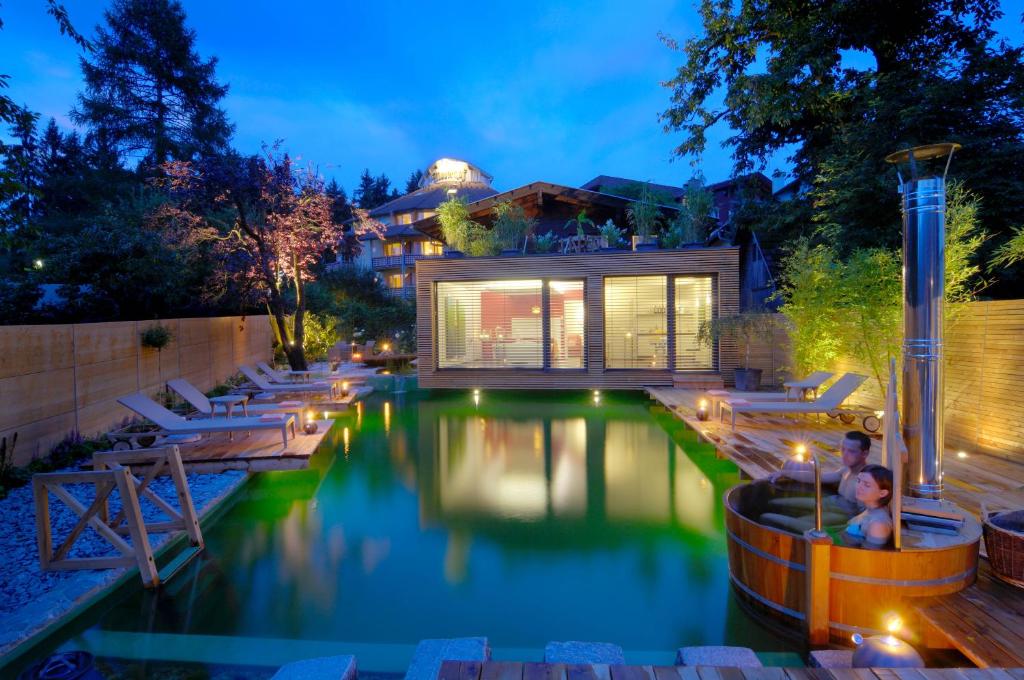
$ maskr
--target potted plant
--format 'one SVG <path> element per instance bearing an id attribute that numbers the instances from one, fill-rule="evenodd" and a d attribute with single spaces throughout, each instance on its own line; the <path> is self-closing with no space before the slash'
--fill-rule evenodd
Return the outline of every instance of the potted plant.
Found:
<path id="1" fill-rule="evenodd" d="M 587 217 L 585 210 L 581 210 L 574 218 L 567 220 L 563 228 L 567 231 L 575 228 L 576 235 L 573 239 L 571 251 L 575 252 L 584 252 L 586 249 L 586 227 L 596 228 L 595 222 Z"/>
<path id="2" fill-rule="evenodd" d="M 544 234 L 534 236 L 534 249 L 536 253 L 548 253 L 553 252 L 558 238 L 555 233 L 549 231 Z"/>
<path id="3" fill-rule="evenodd" d="M 752 313 L 748 312 L 714 319 L 703 322 L 699 326 L 697 339 L 700 344 L 710 347 L 723 336 L 735 337 L 740 344 L 742 363 L 742 367 L 736 369 L 734 375 L 736 388 L 741 391 L 758 391 L 761 381 L 762 369 L 750 367 L 750 346 L 757 340 L 770 341 L 773 336 L 775 324 L 772 315 L 763 313 Z"/>
<path id="4" fill-rule="evenodd" d="M 624 232 L 621 228 L 617 227 L 611 219 L 608 219 L 599 229 L 602 245 L 602 250 L 620 250 L 625 247 Z"/>
<path id="5" fill-rule="evenodd" d="M 662 219 L 661 213 L 658 207 L 651 199 L 649 188 L 645 184 L 639 199 L 631 203 L 626 210 L 628 220 L 634 231 L 633 240 L 633 250 L 652 250 L 658 247 L 656 236 L 657 229 Z"/>
<path id="6" fill-rule="evenodd" d="M 536 225 L 536 219 L 527 217 L 522 206 L 511 201 L 501 201 L 495 205 L 494 210 L 495 219 L 493 227 L 493 236 L 497 247 L 503 256 L 516 255 L 521 254 L 527 238 Z"/>

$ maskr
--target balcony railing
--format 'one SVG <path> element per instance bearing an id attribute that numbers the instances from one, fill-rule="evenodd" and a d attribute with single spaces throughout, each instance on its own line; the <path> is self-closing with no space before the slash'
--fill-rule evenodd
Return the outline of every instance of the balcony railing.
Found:
<path id="1" fill-rule="evenodd" d="M 443 255 L 427 255 L 419 253 L 408 253 L 401 255 L 395 255 L 372 258 L 372 265 L 373 269 L 377 270 L 402 267 L 403 263 L 403 258 L 405 266 L 410 266 L 414 264 L 416 260 L 423 259 L 429 259 L 443 257 Z"/>
<path id="2" fill-rule="evenodd" d="M 415 300 L 416 290 L 415 286 L 406 286 L 401 288 L 385 288 L 388 296 L 410 300 Z"/>

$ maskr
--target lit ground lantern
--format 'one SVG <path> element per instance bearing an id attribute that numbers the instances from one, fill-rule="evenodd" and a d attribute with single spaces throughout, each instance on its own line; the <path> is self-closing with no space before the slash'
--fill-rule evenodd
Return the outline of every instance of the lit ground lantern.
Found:
<path id="1" fill-rule="evenodd" d="M 873 636 L 865 639 L 859 634 L 855 634 L 852 638 L 857 647 L 853 655 L 852 664 L 854 668 L 923 668 L 925 664 L 919 653 L 909 644 L 897 636 L 902 628 L 902 620 L 898 617 L 892 616 L 886 625 L 887 634 Z"/>
<path id="2" fill-rule="evenodd" d="M 707 421 L 709 417 L 708 405 L 708 401 L 706 399 L 702 399 L 698 402 L 698 406 L 696 412 L 696 416 L 699 421 Z"/>

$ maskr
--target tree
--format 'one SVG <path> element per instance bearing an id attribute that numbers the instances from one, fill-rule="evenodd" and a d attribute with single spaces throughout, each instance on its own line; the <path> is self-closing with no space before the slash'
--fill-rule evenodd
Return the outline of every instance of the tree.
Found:
<path id="1" fill-rule="evenodd" d="M 306 309 L 306 284 L 314 279 L 324 253 L 334 249 L 342 235 L 342 227 L 331 220 L 331 200 L 324 191 L 323 181 L 310 169 L 298 172 L 288 155 L 278 155 L 276 148 L 265 148 L 263 155 L 246 157 L 230 154 L 197 162 L 177 161 L 164 164 L 165 176 L 159 181 L 170 190 L 177 204 L 164 206 L 159 213 L 168 228 L 182 230 L 192 238 L 215 243 L 225 266 L 225 272 L 238 286 L 255 294 L 268 308 L 279 336 L 284 342 L 283 350 L 293 370 L 303 370 L 307 367 L 304 349 L 304 317 Z"/>
<path id="2" fill-rule="evenodd" d="M 142 167 L 154 169 L 169 160 L 188 160 L 224 151 L 233 130 L 219 104 L 229 89 L 215 80 L 216 58 L 203 61 L 195 49 L 196 33 L 185 26 L 185 14 L 178 0 L 114 0 L 112 8 L 105 13 L 106 27 L 98 26 L 93 60 L 81 59 L 86 88 L 71 116 L 76 122 L 97 131 L 123 156 L 139 156 Z"/>
<path id="3" fill-rule="evenodd" d="M 405 193 L 411 193 L 417 190 L 424 175 L 423 171 L 420 168 L 411 173 L 406 185 Z"/>
<path id="4" fill-rule="evenodd" d="M 663 235 L 663 239 L 665 247 L 677 247 L 688 243 L 703 242 L 707 236 L 714 221 L 712 214 L 714 206 L 714 195 L 706 189 L 701 178 L 696 178 L 685 184 L 685 190 L 680 202 L 680 207 Z"/>
<path id="5" fill-rule="evenodd" d="M 392 191 L 389 178 L 384 174 L 374 177 L 370 174 L 369 169 L 364 169 L 360 179 L 360 183 L 353 195 L 356 205 L 365 210 L 371 210 L 399 196 L 396 190 Z"/>
<path id="6" fill-rule="evenodd" d="M 731 150 L 738 172 L 763 166 L 775 152 L 791 149 L 795 176 L 808 190 L 794 202 L 813 206 L 811 238 L 835 245 L 842 255 L 870 245 L 898 246 L 900 234 L 894 170 L 883 162 L 886 153 L 918 144 L 946 141 L 963 143 L 950 171 L 983 199 L 981 219 L 994 235 L 993 246 L 1005 242 L 1024 207 L 1024 176 L 1015 170 L 1024 149 L 1024 49 L 998 40 L 991 26 L 1001 15 L 998 0 L 847 0 L 809 4 L 800 0 L 727 2 L 702 1 L 703 32 L 681 46 L 665 36 L 665 43 L 682 51 L 684 62 L 666 85 L 672 89 L 672 104 L 661 116 L 667 130 L 684 133 L 676 155 L 697 157 L 706 149 L 708 129 L 723 123 L 732 130 L 723 145 Z M 774 224 L 798 230 L 801 221 L 782 219 Z"/>

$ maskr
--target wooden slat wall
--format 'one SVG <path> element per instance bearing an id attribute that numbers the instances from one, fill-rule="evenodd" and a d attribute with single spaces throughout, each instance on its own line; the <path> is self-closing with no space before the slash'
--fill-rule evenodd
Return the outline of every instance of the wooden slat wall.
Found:
<path id="1" fill-rule="evenodd" d="M 238 364 L 270 359 L 273 335 L 266 316 L 199 318 L 66 325 L 0 326 L 0 436 L 19 435 L 15 463 L 20 465 L 48 452 L 50 448 L 74 430 L 89 435 L 107 430 L 130 413 L 115 402 L 117 397 L 137 391 L 154 394 L 171 378 L 184 377 L 205 391 L 236 372 Z M 160 352 L 141 346 L 140 335 L 147 327 L 159 323 L 169 327 L 175 338 Z"/>
<path id="2" fill-rule="evenodd" d="M 604 370 L 603 277 L 620 275 L 680 275 L 693 274 L 716 275 L 719 315 L 736 314 L 739 303 L 738 248 L 722 247 L 683 250 L 480 258 L 421 260 L 417 262 L 417 328 L 419 385 L 426 388 L 467 388 L 478 387 L 550 389 L 569 388 L 639 388 L 647 386 L 672 384 L 672 373 L 664 370 Z M 585 280 L 587 369 L 581 371 L 528 369 L 490 370 L 436 370 L 434 356 L 434 281 L 517 279 L 523 278 L 573 278 Z M 724 338 L 719 347 L 719 366 L 721 374 L 729 381 L 736 364 L 736 342 Z"/>
<path id="3" fill-rule="evenodd" d="M 1022 403 L 1024 356 L 1024 300 L 970 302 L 947 332 L 945 347 L 946 444 L 950 446 L 1019 460 L 1024 454 L 1024 409 Z M 857 372 L 871 377 L 854 396 L 855 402 L 878 408 L 884 403 L 883 393 L 870 367 L 845 357 L 827 370 Z M 761 359 L 774 353 L 776 363 L 785 366 L 789 362 L 783 347 L 770 348 L 765 344 L 753 352 Z"/>

